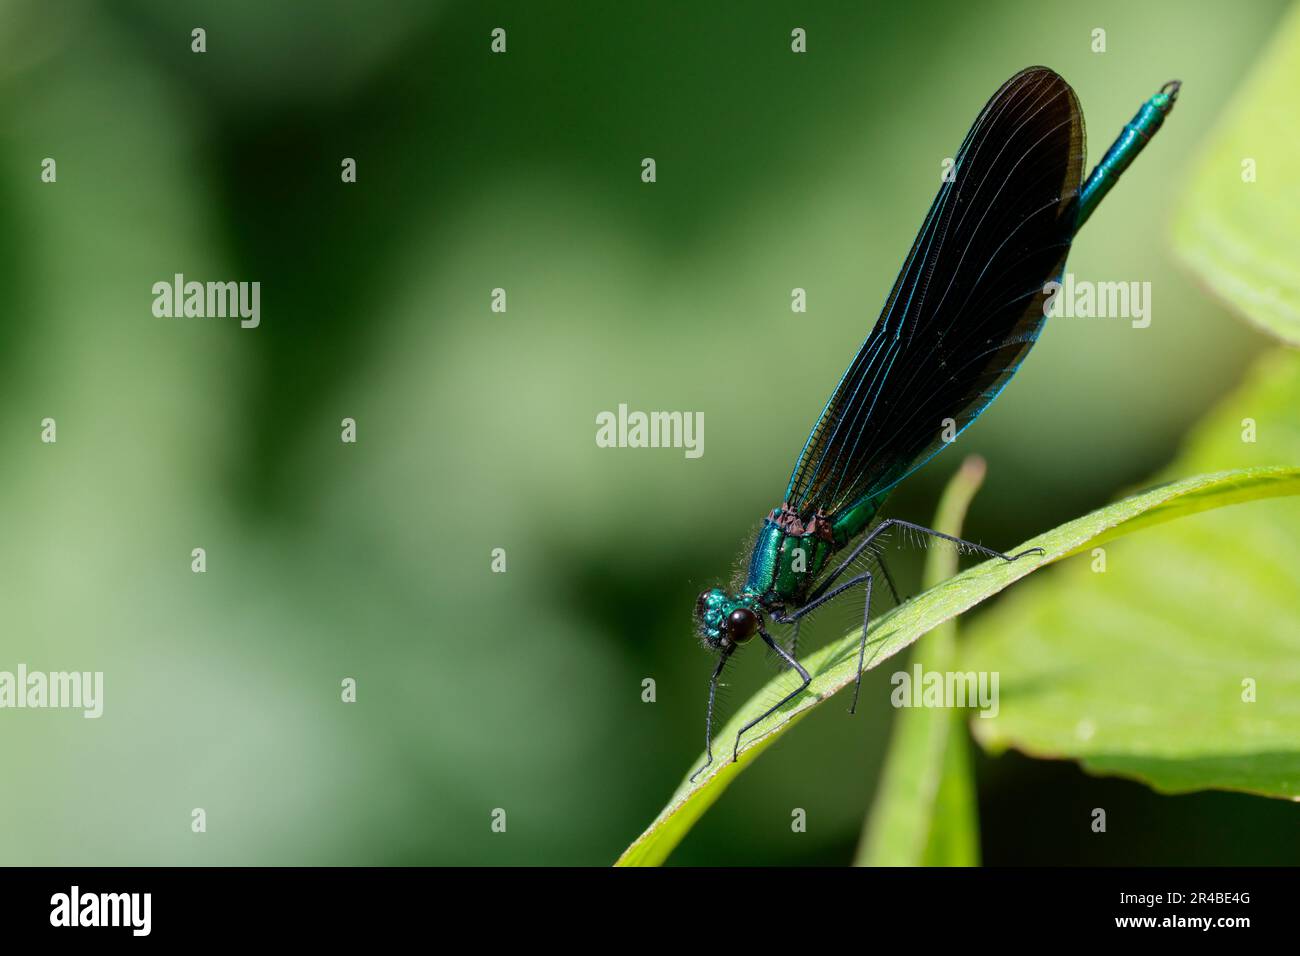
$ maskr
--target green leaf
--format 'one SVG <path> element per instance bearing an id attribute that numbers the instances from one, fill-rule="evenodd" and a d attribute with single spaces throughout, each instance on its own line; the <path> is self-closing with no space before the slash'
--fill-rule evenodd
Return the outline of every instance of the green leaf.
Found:
<path id="1" fill-rule="evenodd" d="M 1108 506 L 1029 541 L 1022 548 L 1043 548 L 1046 554 L 1027 556 L 1009 564 L 996 559 L 976 566 L 872 621 L 867 667 L 875 667 L 935 627 L 965 611 L 1041 567 L 1115 537 L 1188 514 L 1256 499 L 1300 494 L 1300 468 L 1260 468 L 1204 475 L 1162 485 Z M 810 688 L 749 733 L 736 763 L 722 758 L 693 783 L 685 778 L 662 812 L 619 858 L 618 865 L 656 865 L 662 863 L 708 807 L 713 804 L 737 775 L 809 710 L 854 681 L 860 630 L 809 655 L 802 662 L 813 678 Z M 796 686 L 796 676 L 786 670 L 742 706 L 717 735 L 720 758 L 728 752 L 738 729 Z M 703 763 L 703 753 L 688 770 L 692 771 Z"/>
<path id="2" fill-rule="evenodd" d="M 1273 43 L 1234 98 L 1201 157 L 1179 209 L 1173 233 L 1174 249 L 1212 291 L 1253 323 L 1290 344 L 1300 344 L 1300 199 L 1295 186 L 1300 179 L 1300 126 L 1296 121 L 1295 93 L 1300 87 L 1300 4 L 1277 29 Z"/>
<path id="3" fill-rule="evenodd" d="M 1035 756 L 1078 759 L 1091 772 L 1127 776 L 1169 793 L 1218 788 L 1300 800 L 1300 502 L 1274 501 L 1185 520 L 1106 548 L 1104 574 L 1093 571 L 1097 558 L 1085 557 L 1021 589 L 971 627 L 961 669 L 1000 671 L 1000 712 L 996 719 L 971 721 L 977 740 L 994 753 L 1010 746 Z M 1257 366 L 1246 386 L 1199 426 L 1172 471 L 1192 471 L 1207 463 L 1253 465 L 1268 461 L 1300 461 L 1300 355 L 1278 352 Z M 1243 700 L 1248 681 L 1254 681 L 1255 701 Z"/>
<path id="4" fill-rule="evenodd" d="M 895 718 L 879 787 L 855 861 L 858 866 L 978 865 L 978 821 L 963 710 L 926 708 L 900 708 Z M 970 456 L 949 483 L 939 503 L 933 528 L 960 537 L 966 512 L 986 473 L 984 460 Z M 956 620 L 938 626 L 911 648 L 911 662 L 936 672 L 954 670 L 957 662 Z M 935 587 L 954 576 L 958 569 L 958 554 L 955 548 L 935 547 L 928 551 L 923 579 L 925 588 Z"/>

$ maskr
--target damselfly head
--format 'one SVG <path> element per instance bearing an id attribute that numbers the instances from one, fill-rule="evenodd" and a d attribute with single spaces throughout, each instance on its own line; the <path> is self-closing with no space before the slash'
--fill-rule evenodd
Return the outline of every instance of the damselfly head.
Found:
<path id="1" fill-rule="evenodd" d="M 758 632 L 761 619 L 755 603 L 749 595 L 733 596 L 719 588 L 712 588 L 701 593 L 697 601 L 695 614 L 697 629 L 703 642 L 712 649 L 720 650 L 747 642 Z"/>

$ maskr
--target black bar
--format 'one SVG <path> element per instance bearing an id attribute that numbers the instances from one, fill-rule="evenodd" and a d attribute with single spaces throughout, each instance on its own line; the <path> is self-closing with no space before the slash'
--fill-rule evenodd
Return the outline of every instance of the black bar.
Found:
<path id="1" fill-rule="evenodd" d="M 7 942 L 29 939 L 86 943 L 151 939 L 168 942 L 400 942 L 411 937 L 449 946 L 468 931 L 485 943 L 517 938 L 539 944 L 551 939 L 668 941 L 690 937 L 714 922 L 732 943 L 750 936 L 769 942 L 785 922 L 812 932 L 917 934 L 916 941 L 1054 941 L 1104 936 L 1180 940 L 1196 935 L 1228 943 L 1258 929 L 1273 934 L 1296 928 L 1294 869 L 1004 869 L 966 870 L 762 869 L 536 869 L 23 868 L 0 871 L 0 920 Z M 69 920 L 74 885 L 80 905 L 77 919 L 118 915 L 118 926 L 51 925 Z M 148 893 L 147 936 L 142 903 Z"/>

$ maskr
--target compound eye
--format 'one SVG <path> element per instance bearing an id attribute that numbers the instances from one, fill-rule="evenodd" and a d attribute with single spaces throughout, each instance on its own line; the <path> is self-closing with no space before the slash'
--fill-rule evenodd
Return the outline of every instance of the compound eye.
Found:
<path id="1" fill-rule="evenodd" d="M 728 618 L 727 634 L 733 642 L 738 644 L 743 643 L 752 638 L 758 627 L 758 619 L 754 612 L 745 608 L 740 608 L 733 611 Z"/>
<path id="2" fill-rule="evenodd" d="M 698 595 L 695 611 L 695 615 L 698 619 L 702 619 L 706 611 L 708 600 L 712 591 L 707 590 Z"/>

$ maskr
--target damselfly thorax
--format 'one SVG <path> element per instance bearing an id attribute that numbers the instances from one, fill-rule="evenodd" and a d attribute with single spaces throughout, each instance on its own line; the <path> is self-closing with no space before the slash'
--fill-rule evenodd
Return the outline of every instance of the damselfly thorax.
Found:
<path id="1" fill-rule="evenodd" d="M 781 507 L 772 511 L 761 527 L 751 554 L 745 585 L 745 591 L 759 594 L 761 603 L 766 607 L 800 606 L 833 553 L 838 549 L 831 521 L 819 509 L 806 521 L 786 502 Z"/>
<path id="2" fill-rule="evenodd" d="M 716 649 L 728 643 L 742 643 L 756 631 L 756 627 L 738 640 L 737 635 L 749 626 L 749 619 L 742 615 L 733 627 L 729 617 L 738 609 L 746 609 L 759 614 L 764 611 L 781 616 L 784 610 L 801 607 L 807 603 L 833 556 L 844 548 L 868 526 L 878 511 L 877 503 L 868 501 L 847 510 L 834 521 L 820 508 L 805 517 L 788 502 L 771 511 L 760 527 L 751 550 L 745 579 L 739 592 L 731 596 L 721 589 L 712 589 L 701 594 L 697 606 L 697 627 L 706 645 Z"/>

